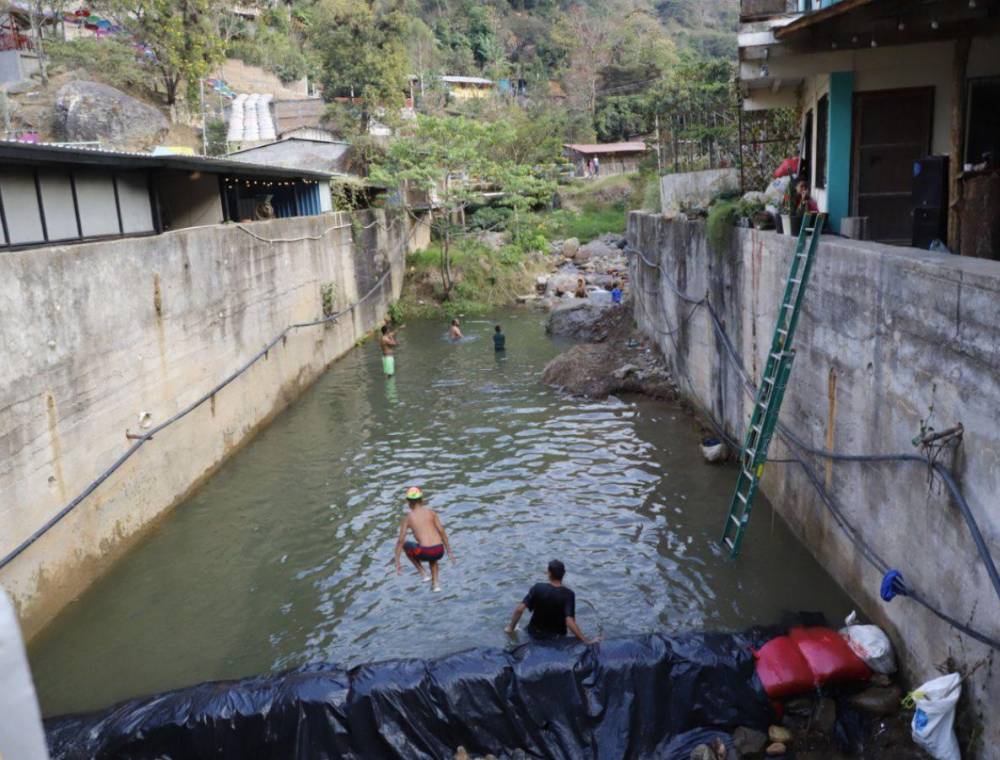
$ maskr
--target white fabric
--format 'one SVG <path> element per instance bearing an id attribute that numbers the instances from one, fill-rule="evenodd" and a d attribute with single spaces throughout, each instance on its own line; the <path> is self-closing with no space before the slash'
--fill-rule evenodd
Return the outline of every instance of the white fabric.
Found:
<path id="1" fill-rule="evenodd" d="M 49 760 L 37 699 L 19 626 L 13 607 L 4 591 L 0 588 L 0 757 L 21 760 Z"/>

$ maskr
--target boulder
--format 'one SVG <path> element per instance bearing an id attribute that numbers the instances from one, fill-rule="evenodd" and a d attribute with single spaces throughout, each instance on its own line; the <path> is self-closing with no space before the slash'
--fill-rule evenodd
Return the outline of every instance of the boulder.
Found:
<path id="1" fill-rule="evenodd" d="M 900 703 L 902 696 L 902 690 L 897 686 L 892 685 L 884 687 L 876 686 L 868 688 L 861 692 L 851 696 L 849 700 L 851 705 L 867 713 L 880 716 L 888 716 L 897 712 L 900 708 Z"/>
<path id="2" fill-rule="evenodd" d="M 569 238 L 563 241 L 562 246 L 562 253 L 565 258 L 573 258 L 576 254 L 580 247 L 580 241 L 574 237 L 573 238 Z"/>
<path id="3" fill-rule="evenodd" d="M 768 738 L 766 734 L 760 731 L 745 727 L 738 727 L 733 734 L 733 743 L 737 750 L 743 755 L 758 755 L 764 751 L 768 743 Z"/>
<path id="4" fill-rule="evenodd" d="M 590 251 L 584 246 L 577 250 L 572 259 L 577 265 L 585 264 L 591 261 L 592 255 Z"/>
<path id="5" fill-rule="evenodd" d="M 60 139 L 73 142 L 100 141 L 107 145 L 120 148 L 147 147 L 156 143 L 165 136 L 170 124 L 160 111 L 112 87 L 100 83 L 85 81 L 72 81 L 60 88 L 57 93 L 53 113 L 53 130 Z"/>
<path id="6" fill-rule="evenodd" d="M 546 326 L 546 332 L 552 335 L 592 342 L 599 342 L 607 337 L 607 326 L 603 324 L 604 313 L 614 306 L 610 300 L 597 300 L 589 299 L 573 299 L 565 304 L 561 304 L 550 313 Z"/>
<path id="7" fill-rule="evenodd" d="M 769 757 L 781 757 L 787 753 L 787 747 L 784 743 L 776 742 L 769 745 L 766 750 L 766 755 Z"/>
<path id="8" fill-rule="evenodd" d="M 614 247 L 599 239 L 588 242 L 579 248 L 579 254 L 585 253 L 589 259 L 598 258 L 610 258 L 619 256 L 620 252 L 618 248 Z"/>
<path id="9" fill-rule="evenodd" d="M 768 739 L 773 743 L 789 744 L 792 739 L 792 732 L 781 726 L 771 725 L 768 730 Z"/>

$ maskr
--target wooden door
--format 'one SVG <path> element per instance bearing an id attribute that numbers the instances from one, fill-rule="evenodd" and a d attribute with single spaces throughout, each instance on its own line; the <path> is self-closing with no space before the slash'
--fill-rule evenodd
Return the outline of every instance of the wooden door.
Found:
<path id="1" fill-rule="evenodd" d="M 933 88 L 907 89 L 856 93 L 854 103 L 852 194 L 853 215 L 869 217 L 868 229 L 871 239 L 889 243 L 909 245 L 911 240 L 913 203 L 911 197 L 914 160 L 929 154 L 933 113 Z"/>

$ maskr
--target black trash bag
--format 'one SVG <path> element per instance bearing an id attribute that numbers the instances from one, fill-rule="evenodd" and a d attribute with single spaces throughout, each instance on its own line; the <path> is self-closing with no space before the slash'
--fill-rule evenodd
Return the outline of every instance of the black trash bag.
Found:
<path id="1" fill-rule="evenodd" d="M 394 660 L 346 669 L 321 663 L 281 674 L 205 684 L 124 702 L 101 712 L 47 719 L 46 730 L 52 760 L 84 758 L 407 758 L 451 758 L 460 744 L 472 754 L 507 756 L 519 749 L 536 758 L 663 758 L 675 738 L 697 728 L 729 730 L 741 725 L 765 729 L 773 719 L 770 703 L 757 678 L 748 639 L 740 635 L 699 633 L 670 637 L 655 634 L 612 639 L 590 648 L 570 640 L 527 644 L 510 650 L 474 649 L 433 660 Z"/>
<path id="2" fill-rule="evenodd" d="M 728 733 L 713 729 L 697 728 L 677 736 L 666 746 L 663 760 L 690 760 L 692 752 L 700 745 L 704 744 L 711 747 L 716 739 L 721 739 L 726 750 L 725 760 L 739 757 L 732 741 L 732 737 Z"/>

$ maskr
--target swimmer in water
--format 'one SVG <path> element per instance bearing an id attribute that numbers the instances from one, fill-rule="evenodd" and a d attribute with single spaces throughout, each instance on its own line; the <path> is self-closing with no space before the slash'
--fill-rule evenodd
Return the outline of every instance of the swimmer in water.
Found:
<path id="1" fill-rule="evenodd" d="M 462 339 L 463 335 L 460 329 L 460 324 L 458 318 L 452 320 L 449 330 L 449 338 L 453 341 L 458 341 Z"/>
<path id="2" fill-rule="evenodd" d="M 532 617 L 527 629 L 532 638 L 541 639 L 561 638 L 571 632 L 584 644 L 597 643 L 601 638 L 589 639 L 577 625 L 575 617 L 575 593 L 562 583 L 565 572 L 565 565 L 559 560 L 552 560 L 548 565 L 548 582 L 535 584 L 515 610 L 505 632 L 513 636 L 519 621 L 526 609 L 532 612 Z"/>
<path id="3" fill-rule="evenodd" d="M 446 551 L 452 562 L 456 561 L 444 528 L 437 514 L 432 510 L 424 506 L 422 490 L 417 487 L 412 487 L 407 490 L 406 497 L 411 510 L 401 522 L 399 535 L 395 550 L 395 559 L 397 574 L 402 574 L 401 553 L 405 552 L 407 557 L 421 576 L 422 581 L 431 580 L 433 592 L 441 592 L 438 564 Z M 421 561 L 427 561 L 430 566 L 430 577 L 424 571 Z M 417 541 L 406 541 L 407 531 L 412 531 Z"/>
<path id="4" fill-rule="evenodd" d="M 389 324 L 384 324 L 381 329 L 380 346 L 383 356 L 383 370 L 386 377 L 390 378 L 394 376 L 394 349 L 398 346 L 395 336 L 395 331 L 390 331 Z"/>

